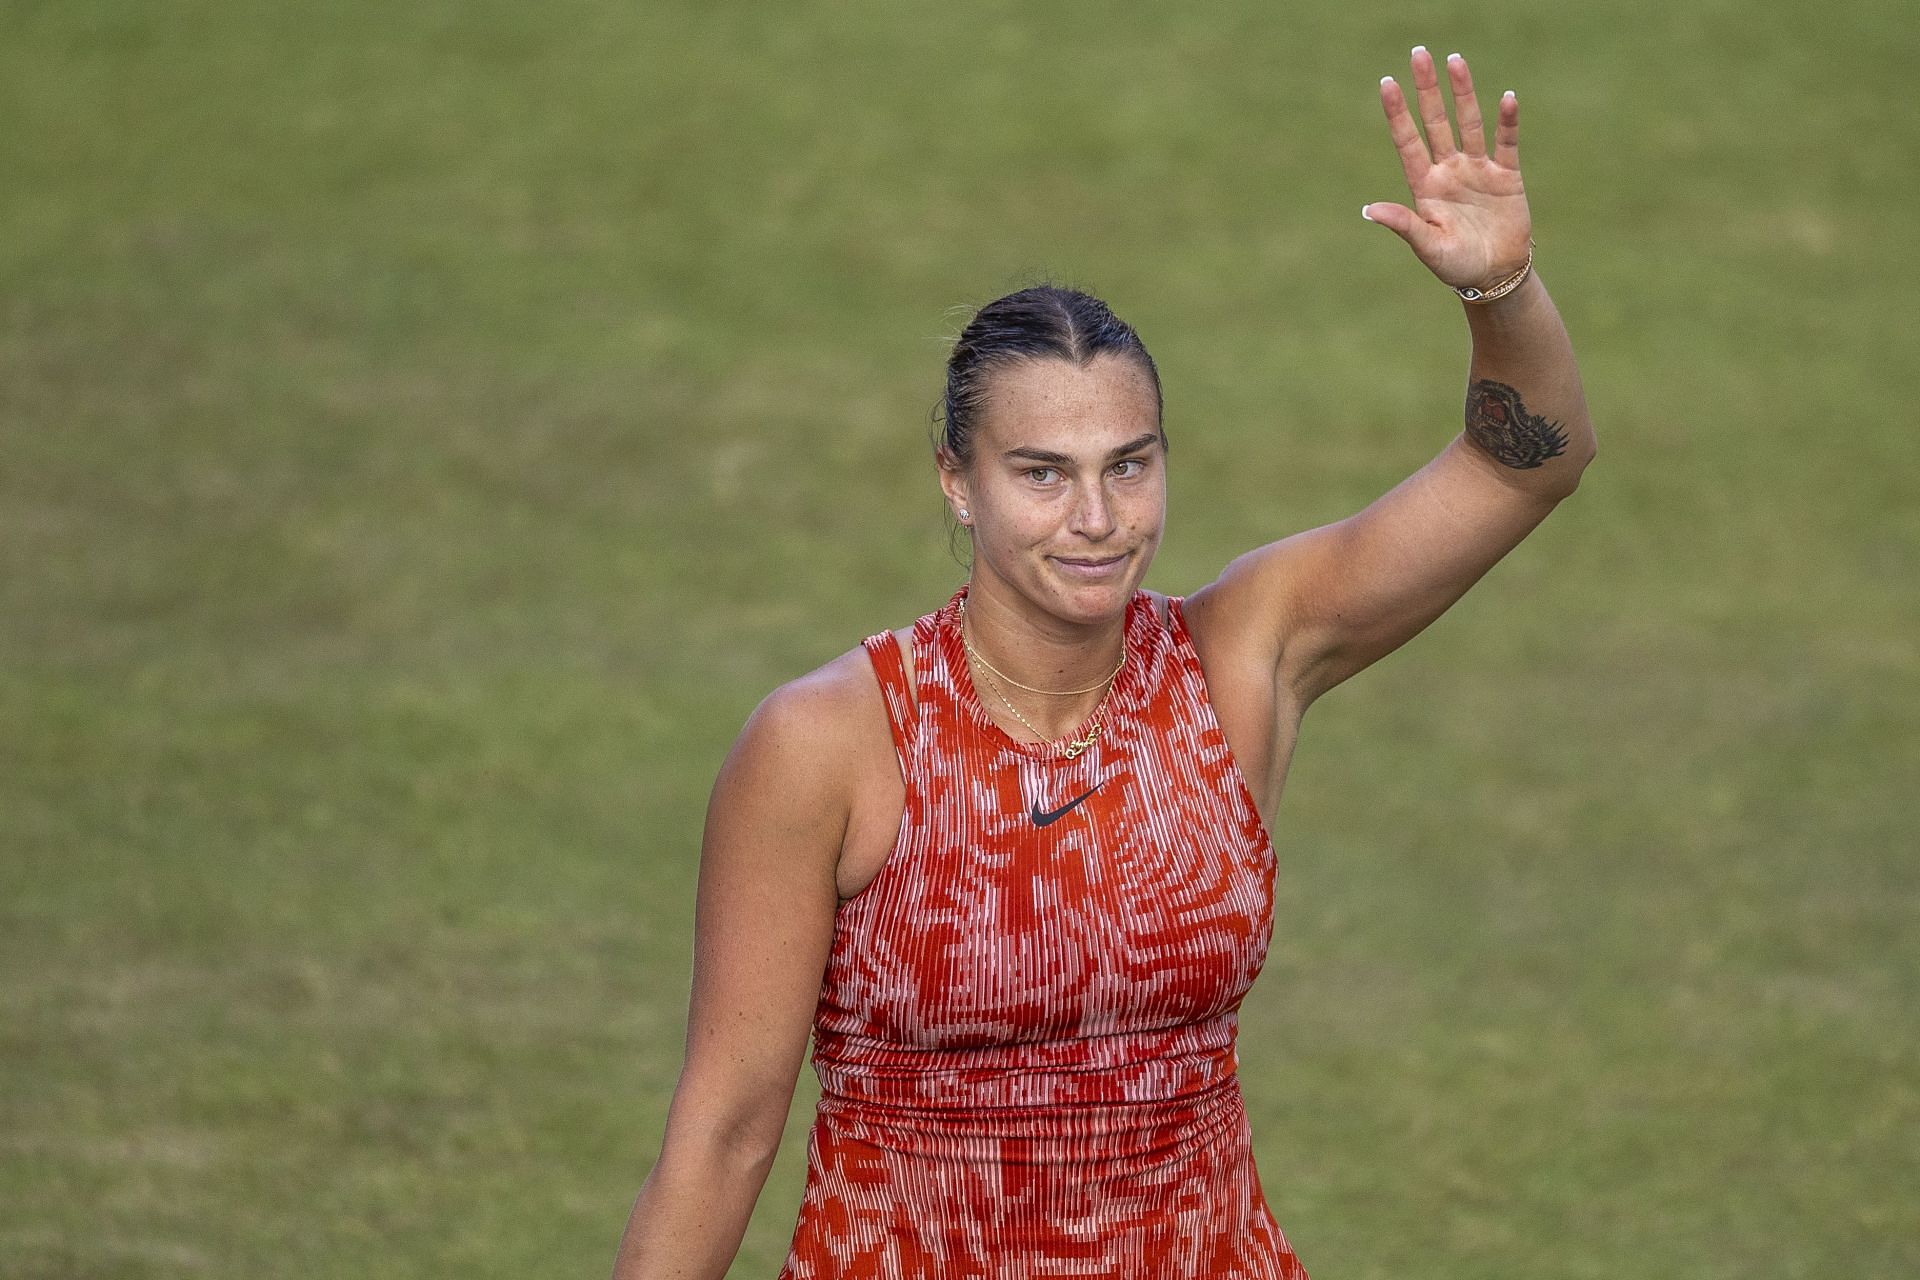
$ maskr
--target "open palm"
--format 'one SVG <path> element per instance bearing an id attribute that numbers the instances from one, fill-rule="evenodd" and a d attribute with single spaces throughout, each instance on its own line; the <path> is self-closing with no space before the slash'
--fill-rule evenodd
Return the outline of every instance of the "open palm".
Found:
<path id="1" fill-rule="evenodd" d="M 1455 53 L 1448 59 L 1448 75 L 1459 126 L 1458 143 L 1443 99 L 1434 58 L 1423 46 L 1414 48 L 1410 62 L 1426 141 L 1415 123 L 1399 84 L 1391 77 L 1381 79 L 1381 100 L 1413 200 L 1412 207 L 1382 201 L 1363 206 L 1362 215 L 1398 233 L 1428 268 L 1450 287 L 1484 287 L 1504 279 L 1525 264 L 1530 247 L 1531 221 L 1518 164 L 1518 101 L 1510 92 L 1499 100 L 1492 155 L 1487 152 L 1484 124 L 1465 58 Z"/>

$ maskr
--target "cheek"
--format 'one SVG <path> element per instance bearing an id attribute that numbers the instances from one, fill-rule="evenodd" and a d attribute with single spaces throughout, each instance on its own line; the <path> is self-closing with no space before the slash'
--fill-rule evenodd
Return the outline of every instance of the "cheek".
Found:
<path id="1" fill-rule="evenodd" d="M 1042 510 L 1024 509 L 1005 513 L 998 528 L 1000 544 L 1010 547 L 1022 548 L 1050 543 L 1054 538 L 1060 521 L 1052 513 Z"/>
<path id="2" fill-rule="evenodd" d="M 1163 486 L 1154 486 L 1132 492 L 1122 499 L 1122 509 L 1127 512 L 1129 523 L 1142 530 L 1157 529 L 1164 520 L 1166 505 L 1166 494 Z"/>
<path id="3" fill-rule="evenodd" d="M 1063 517 L 1060 503 L 1047 495 L 1010 493 L 993 495 L 988 505 L 990 517 L 987 521 L 990 540 L 1000 544 L 1019 544 L 1049 537 Z"/>

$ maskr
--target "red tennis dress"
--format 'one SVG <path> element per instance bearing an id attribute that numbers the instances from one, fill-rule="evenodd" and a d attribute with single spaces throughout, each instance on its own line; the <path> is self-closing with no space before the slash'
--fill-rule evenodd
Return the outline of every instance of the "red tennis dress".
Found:
<path id="1" fill-rule="evenodd" d="M 839 907 L 814 1027 L 813 1063 L 823 1091 L 808 1142 L 806 1191 L 782 1280 L 1092 1277 L 1302 1280 L 1307 1276 L 1268 1209 L 1255 1169 L 1236 1071 L 1237 1008 L 1263 964 L 1272 928 L 1273 847 L 1217 722 L 1178 599 L 1165 625 L 1144 591 L 1128 604 L 1124 664 L 1110 692 L 1098 741 L 1074 760 L 1011 738 L 988 718 L 967 667 L 958 621 L 965 588 L 913 628 L 914 696 L 892 632 L 864 641 L 882 688 L 906 784 L 898 841 L 872 884 Z"/>

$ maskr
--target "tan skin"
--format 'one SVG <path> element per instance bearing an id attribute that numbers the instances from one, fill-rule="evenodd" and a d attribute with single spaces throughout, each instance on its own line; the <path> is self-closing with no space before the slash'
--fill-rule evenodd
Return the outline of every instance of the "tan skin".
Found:
<path id="1" fill-rule="evenodd" d="M 735 1253 L 782 1134 L 817 1001 L 838 905 L 868 885 L 892 850 L 905 792 L 878 686 L 864 651 L 857 648 L 771 694 L 752 715 L 716 780 L 703 840 L 687 1050 L 659 1159 L 642 1188 L 615 1264 L 615 1279 L 722 1276 Z M 1463 431 L 1420 470 L 1352 517 L 1251 550 L 1184 604 L 1214 709 L 1265 820 L 1275 816 L 1304 711 L 1322 694 L 1404 643 L 1434 620 L 1573 491 L 1595 448 L 1570 344 L 1537 273 L 1500 302 L 1465 308 L 1474 346 L 1469 376 L 1517 388 L 1529 410 L 1565 431 L 1563 451 L 1523 470 L 1499 461 Z M 998 369 L 966 458 L 941 453 L 937 477 L 956 518 L 970 530 L 974 555 L 965 625 L 974 645 L 999 671 L 1038 689 L 1072 689 L 1099 682 L 1119 659 L 1126 606 L 1144 578 L 1165 524 L 1167 464 L 1151 385 L 1141 365 L 1107 355 L 1083 365 L 1045 358 Z M 1365 215 L 1399 235 L 1440 281 L 1491 285 L 1525 262 L 1531 225 L 1517 165 L 1517 102 L 1501 100 L 1490 155 L 1464 58 L 1446 66 L 1462 133 L 1456 145 L 1431 56 L 1417 48 L 1411 62 L 1425 142 L 1396 83 L 1383 81 L 1380 97 L 1415 203 L 1367 205 Z M 1006 690 L 1042 737 L 1068 735 L 1095 709 L 1100 691 L 1060 698 Z M 1036 736 L 989 693 L 976 670 L 984 706 L 1011 739 Z"/>

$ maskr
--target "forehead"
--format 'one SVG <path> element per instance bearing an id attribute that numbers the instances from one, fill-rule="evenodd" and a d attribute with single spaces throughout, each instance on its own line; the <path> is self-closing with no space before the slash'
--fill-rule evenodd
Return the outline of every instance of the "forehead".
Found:
<path id="1" fill-rule="evenodd" d="M 985 434 L 989 452 L 1029 445 L 1061 449 L 1074 443 L 1101 447 L 1159 430 L 1157 401 L 1150 376 L 1137 360 L 1122 356 L 1101 355 L 1085 365 L 1050 357 L 1020 360 L 993 371 L 980 428 Z"/>

